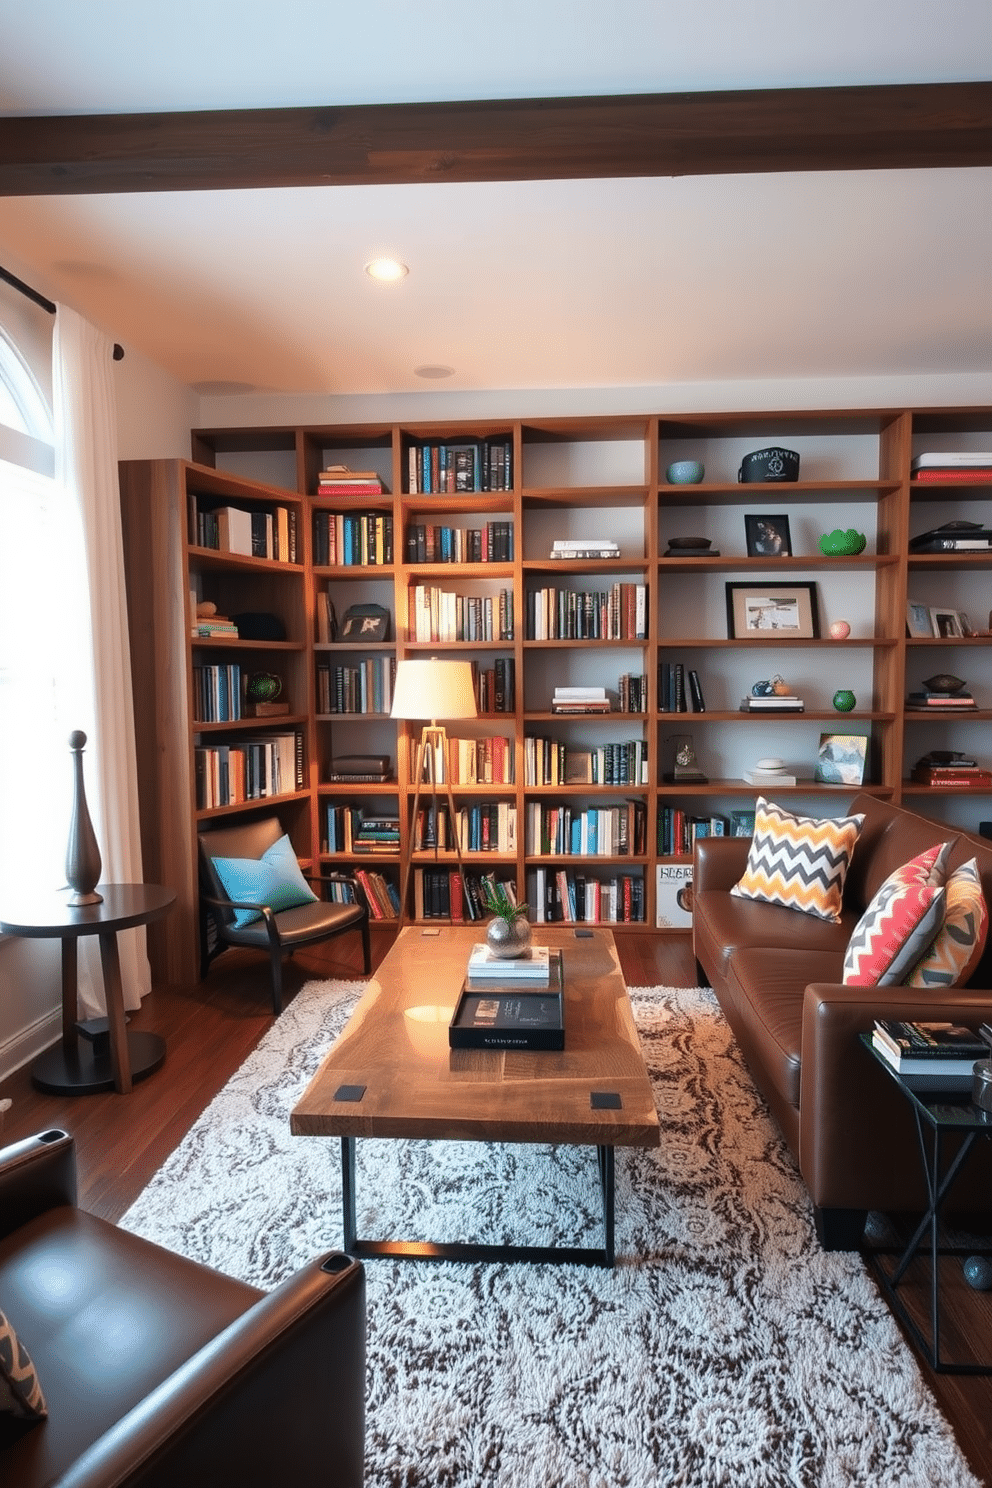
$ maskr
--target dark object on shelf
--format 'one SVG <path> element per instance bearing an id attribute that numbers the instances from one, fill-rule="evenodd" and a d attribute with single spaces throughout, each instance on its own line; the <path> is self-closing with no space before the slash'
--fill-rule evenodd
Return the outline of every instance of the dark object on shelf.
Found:
<path id="1" fill-rule="evenodd" d="M 965 685 L 965 681 L 952 674 L 936 674 L 930 678 L 924 680 L 923 685 L 932 692 L 936 692 L 952 694 L 961 692 Z"/>
<path id="2" fill-rule="evenodd" d="M 794 482 L 798 480 L 799 474 L 800 456 L 797 452 L 781 447 L 773 446 L 752 452 L 744 456 L 738 474 L 738 483 L 767 483 Z"/>
<path id="3" fill-rule="evenodd" d="M 669 546 L 662 556 L 667 557 L 687 558 L 702 557 L 710 558 L 722 556 L 720 550 L 711 548 L 707 545 L 700 547 L 675 547 Z"/>
<path id="4" fill-rule="evenodd" d="M 46 1419 L 0 1449 L 6 1483 L 68 1482 L 80 1473 L 91 1484 L 264 1483 L 264 1465 L 277 1460 L 273 1421 L 292 1422 L 292 1479 L 331 1488 L 351 1488 L 363 1480 L 366 1337 L 364 1272 L 361 1264 L 336 1251 L 316 1255 L 268 1293 L 160 1246 L 77 1207 L 77 1154 L 72 1136 L 56 1127 L 7 1146 L 0 1154 L 0 1189 L 3 1193 L 4 1306 L 26 1340 L 49 1406 Z"/>
<path id="5" fill-rule="evenodd" d="M 525 983 L 484 985 L 466 979 L 449 1027 L 449 1046 L 454 1048 L 562 1051 L 565 1046 L 562 958 L 560 950 L 551 954 L 549 983 L 538 990 Z"/>
<path id="6" fill-rule="evenodd" d="M 668 549 L 708 549 L 711 545 L 711 540 L 703 537 L 692 536 L 688 537 L 673 537 L 668 540 Z"/>
<path id="7" fill-rule="evenodd" d="M 992 1261 L 989 1257 L 982 1255 L 973 1255 L 966 1258 L 962 1267 L 962 1273 L 966 1284 L 974 1290 L 985 1291 L 992 1289 Z"/>
<path id="8" fill-rule="evenodd" d="M 282 954 L 329 939 L 344 931 L 357 930 L 361 933 L 364 974 L 371 972 L 369 914 L 363 892 L 351 875 L 339 874 L 305 875 L 317 892 L 323 883 L 343 883 L 349 885 L 354 895 L 353 903 L 319 899 L 277 912 L 263 904 L 237 903 L 228 896 L 213 859 L 259 860 L 283 836 L 283 829 L 277 817 L 267 817 L 198 834 L 204 892 L 200 898 L 214 920 L 221 951 L 227 944 L 269 951 L 273 1011 L 278 1016 L 282 1007 Z M 236 910 L 253 909 L 259 917 L 238 926 Z"/>
<path id="9" fill-rule="evenodd" d="M 773 558 L 791 556 L 792 552 L 789 520 L 787 514 L 745 514 L 746 551 L 749 557 L 764 557 Z"/>
<path id="10" fill-rule="evenodd" d="M 338 640 L 386 641 L 389 637 L 390 611 L 384 607 L 376 604 L 352 605 L 346 610 L 342 619 L 338 635 Z"/>
<path id="11" fill-rule="evenodd" d="M 329 776 L 332 781 L 386 781 L 390 776 L 390 755 L 351 755 L 331 759 Z"/>
<path id="12" fill-rule="evenodd" d="M 983 527 L 981 523 L 964 520 L 954 520 L 911 538 L 908 544 L 910 551 L 938 551 L 950 543 L 952 549 L 958 541 L 974 541 L 992 539 L 992 533 Z"/>
<path id="13" fill-rule="evenodd" d="M 282 620 L 276 615 L 266 612 L 244 612 L 231 617 L 238 630 L 239 638 L 243 640 L 274 641 L 284 641 L 287 637 L 286 628 Z"/>

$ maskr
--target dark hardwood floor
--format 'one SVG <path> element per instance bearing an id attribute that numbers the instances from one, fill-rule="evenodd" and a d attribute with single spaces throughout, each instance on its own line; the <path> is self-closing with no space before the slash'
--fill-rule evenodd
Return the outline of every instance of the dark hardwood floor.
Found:
<path id="1" fill-rule="evenodd" d="M 45 1095 L 32 1086 L 28 1069 L 21 1069 L 0 1086 L 0 1096 L 13 1100 L 3 1128 L 4 1142 L 54 1126 L 72 1132 L 77 1143 L 81 1206 L 112 1221 L 124 1213 L 215 1094 L 228 1081 L 271 1023 L 266 959 L 255 954 L 231 950 L 216 962 L 207 980 L 194 986 L 157 986 L 132 1018 L 132 1028 L 161 1033 L 168 1041 L 168 1059 L 162 1070 L 137 1085 L 127 1098 L 112 1093 L 76 1098 Z M 979 1479 L 992 1488 L 992 1377 L 936 1375 L 921 1361 L 921 1369 Z M 629 985 L 694 985 L 697 979 L 688 936 L 620 936 L 616 936 L 622 968 Z M 992 1359 L 992 1294 L 977 1294 L 958 1282 L 947 1287 L 944 1317 L 947 1348 L 979 1337 L 989 1344 L 984 1356 Z M 298 953 L 285 967 L 286 1000 L 310 977 L 360 977 L 360 951 L 343 938 L 324 947 Z M 377 966 L 391 943 L 388 933 L 373 933 L 373 961 Z M 904 1288 L 907 1299 L 925 1309 L 927 1297 L 923 1286 Z"/>

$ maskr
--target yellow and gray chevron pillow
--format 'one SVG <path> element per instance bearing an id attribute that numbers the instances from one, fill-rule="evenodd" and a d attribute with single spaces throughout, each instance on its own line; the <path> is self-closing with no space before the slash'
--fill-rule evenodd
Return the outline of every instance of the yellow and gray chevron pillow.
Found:
<path id="1" fill-rule="evenodd" d="M 972 858 L 954 871 L 946 881 L 944 921 L 933 942 L 905 979 L 905 985 L 921 987 L 954 987 L 966 984 L 977 966 L 985 946 L 988 929 L 988 915 L 976 858 Z"/>
<path id="2" fill-rule="evenodd" d="M 755 828 L 744 875 L 731 890 L 731 894 L 792 909 L 835 923 L 840 921 L 844 881 L 864 820 L 864 814 L 822 819 L 795 815 L 759 796 L 756 802 Z"/>

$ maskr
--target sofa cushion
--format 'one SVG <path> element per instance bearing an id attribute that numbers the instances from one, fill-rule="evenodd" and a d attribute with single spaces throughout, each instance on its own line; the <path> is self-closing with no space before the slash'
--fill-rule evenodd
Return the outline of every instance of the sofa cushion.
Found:
<path id="1" fill-rule="evenodd" d="M 36 1368 L 27 1349 L 4 1312 L 0 1309 L 0 1447 L 48 1415 L 47 1406 Z"/>
<path id="2" fill-rule="evenodd" d="M 758 796 L 756 803 L 755 829 L 744 874 L 730 892 L 734 896 L 767 902 L 838 924 L 841 918 L 844 882 L 864 818 L 861 814 L 839 818 L 814 818 L 796 815 Z"/>
<path id="3" fill-rule="evenodd" d="M 226 892 L 232 900 L 243 903 L 265 905 L 276 912 L 315 902 L 317 897 L 303 877 L 289 837 L 284 834 L 258 859 L 212 858 L 213 864 Z M 260 912 L 242 909 L 234 912 L 233 928 L 239 929 L 261 918 Z"/>
<path id="4" fill-rule="evenodd" d="M 945 891 L 942 885 L 944 869 L 952 844 L 944 843 L 929 848 L 891 874 L 877 891 L 855 928 L 845 953 L 843 981 L 847 986 L 898 985 L 922 957 L 943 923 Z"/>
<path id="5" fill-rule="evenodd" d="M 961 986 L 966 983 L 980 960 L 986 942 L 988 927 L 988 915 L 976 858 L 972 858 L 955 870 L 945 882 L 944 921 L 934 941 L 905 978 L 905 985 L 921 987 Z"/>

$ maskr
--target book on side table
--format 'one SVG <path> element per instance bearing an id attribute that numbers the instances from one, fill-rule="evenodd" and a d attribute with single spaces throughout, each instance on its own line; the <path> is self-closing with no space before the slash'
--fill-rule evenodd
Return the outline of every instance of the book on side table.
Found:
<path id="1" fill-rule="evenodd" d="M 974 1063 L 989 1056 L 990 1046 L 974 1029 L 950 1022 L 919 1022 L 877 1019 L 873 1030 L 872 1043 L 881 1056 L 893 1067 L 913 1090 L 970 1089 Z"/>

